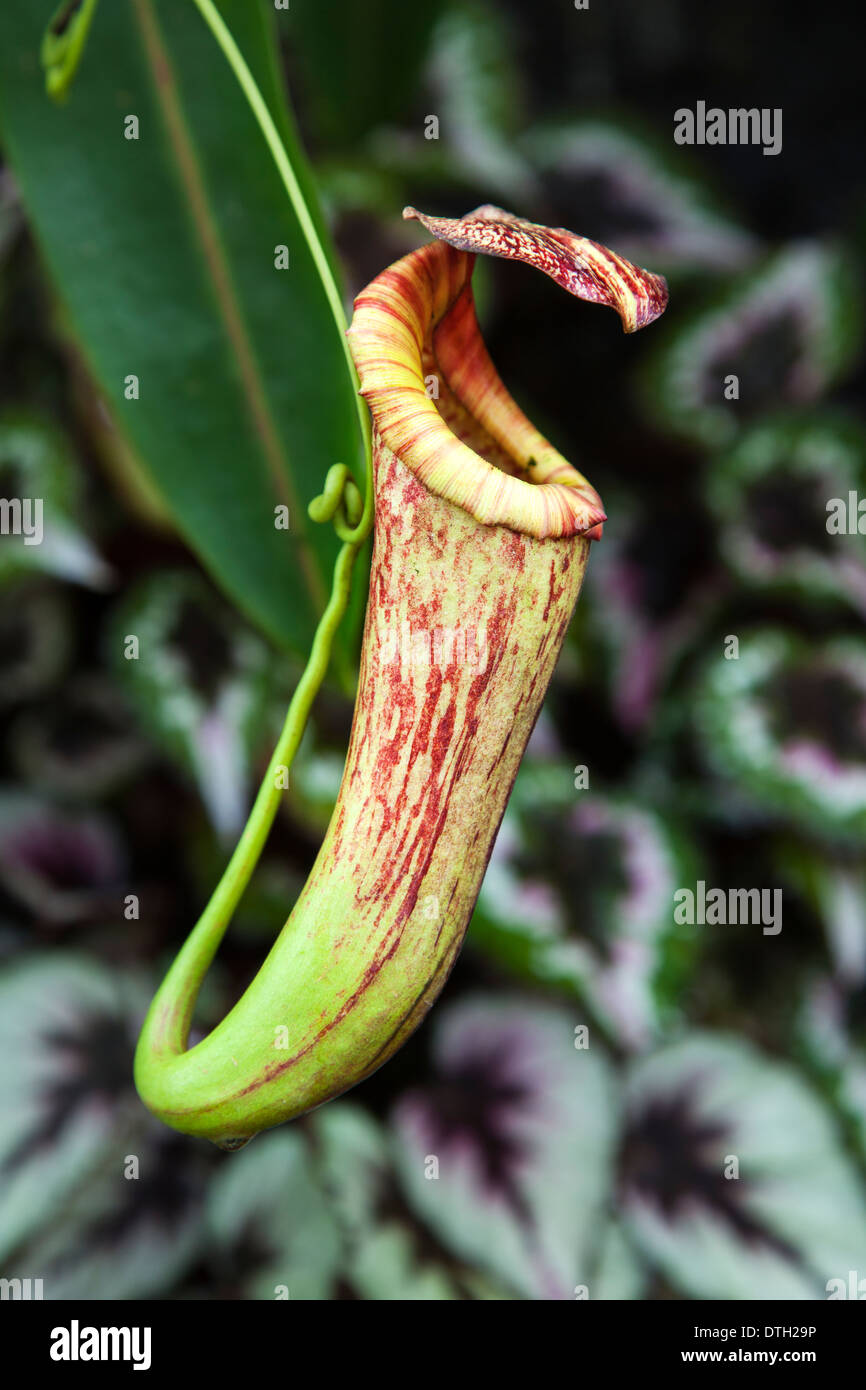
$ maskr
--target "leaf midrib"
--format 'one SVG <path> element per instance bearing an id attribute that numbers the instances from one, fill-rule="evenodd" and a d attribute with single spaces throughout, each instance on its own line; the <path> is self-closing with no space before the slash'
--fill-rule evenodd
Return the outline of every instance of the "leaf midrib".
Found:
<path id="1" fill-rule="evenodd" d="M 253 428 L 260 441 L 278 499 L 288 504 L 293 523 L 300 522 L 296 532 L 300 568 L 315 608 L 321 613 L 327 600 L 323 580 L 305 532 L 303 510 L 295 490 L 284 447 L 269 405 L 261 371 L 235 289 L 228 259 L 181 102 L 175 73 L 151 0 L 132 0 L 132 7 L 143 42 L 145 62 L 157 106 L 161 113 L 176 171 L 195 233 L 202 249 L 208 280 L 227 338 L 233 350 Z"/>

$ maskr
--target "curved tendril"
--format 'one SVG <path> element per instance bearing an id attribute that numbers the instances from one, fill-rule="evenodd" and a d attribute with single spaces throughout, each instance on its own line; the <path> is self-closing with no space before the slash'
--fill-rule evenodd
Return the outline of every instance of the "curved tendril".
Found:
<path id="1" fill-rule="evenodd" d="M 298 750 L 313 702 L 329 667 L 333 639 L 348 606 L 354 562 L 370 530 L 373 511 L 372 491 L 361 504 L 361 494 L 345 465 L 339 463 L 330 469 L 323 494 L 310 503 L 309 512 L 314 522 L 331 520 L 344 539 L 335 564 L 332 591 L 316 631 L 307 664 L 291 700 L 282 731 L 255 800 L 250 816 L 220 881 L 202 915 L 175 960 L 153 1002 L 139 1041 L 136 1067 L 156 1066 L 164 1055 L 176 1055 L 186 1050 L 190 1025 L 201 984 L 257 864 L 276 815 L 288 771 Z M 171 1006 L 172 1027 L 157 1040 L 153 1033 L 153 1020 L 167 1004 Z M 351 531 L 342 519 L 359 515 L 360 519 Z"/>
<path id="2" fill-rule="evenodd" d="M 345 543 L 354 545 L 360 543 L 369 532 L 372 519 L 372 511 L 368 514 L 365 502 L 346 465 L 339 463 L 333 465 L 328 472 L 323 492 L 309 504 L 308 513 L 313 521 L 323 523 L 332 520 L 338 537 Z"/>

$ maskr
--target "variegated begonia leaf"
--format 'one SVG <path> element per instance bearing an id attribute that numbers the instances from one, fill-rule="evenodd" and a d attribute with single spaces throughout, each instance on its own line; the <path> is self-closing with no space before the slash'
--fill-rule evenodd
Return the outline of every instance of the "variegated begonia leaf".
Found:
<path id="1" fill-rule="evenodd" d="M 866 864 L 858 844 L 843 853 L 830 854 L 823 847 L 817 851 L 798 837 L 790 843 L 782 844 L 778 853 L 780 867 L 823 925 L 831 972 L 844 991 L 855 992 L 866 983 Z"/>
<path id="2" fill-rule="evenodd" d="M 649 806 L 577 788 L 583 774 L 579 766 L 572 770 L 561 760 L 557 767 L 525 763 L 491 855 L 470 939 L 519 974 L 578 995 L 619 1043 L 629 1048 L 645 1048 L 665 1022 L 676 1016 L 682 986 L 695 950 L 694 932 L 674 922 L 674 892 L 694 878 L 684 838 Z"/>
<path id="3" fill-rule="evenodd" d="M 14 705 L 32 700 L 51 686 L 65 669 L 71 649 L 71 624 L 64 595 L 59 590 L 38 581 L 25 580 L 6 589 L 0 617 L 0 708 L 7 710 Z"/>
<path id="4" fill-rule="evenodd" d="M 113 575 L 75 519 L 80 503 L 80 482 L 64 438 L 36 417 L 8 412 L 0 416 L 0 505 L 3 509 L 3 528 L 0 537 L 0 582 L 6 582 L 11 576 L 36 570 L 99 590 L 109 587 Z"/>
<path id="5" fill-rule="evenodd" d="M 772 255 L 759 269 L 728 282 L 713 301 L 696 309 L 688 318 L 672 318 L 658 337 L 646 380 L 646 405 L 663 427 L 705 446 L 728 445 L 745 425 L 768 412 L 809 404 L 837 382 L 851 366 L 859 346 L 862 325 L 855 274 L 847 255 L 836 247 L 815 242 L 793 243 Z"/>
<path id="6" fill-rule="evenodd" d="M 534 125 L 517 144 L 540 174 L 566 225 L 574 221 L 593 230 L 593 235 L 605 244 L 615 245 L 632 260 L 678 271 L 704 270 L 730 273 L 750 263 L 760 247 L 756 239 L 725 212 L 718 201 L 703 185 L 697 169 L 684 176 L 681 150 L 674 153 L 648 134 L 619 121 L 588 119 L 579 121 Z"/>
<path id="7" fill-rule="evenodd" d="M 132 1134 L 115 1131 L 112 1147 L 101 1165 L 63 1207 L 62 1214 L 19 1254 L 10 1267 L 17 1277 L 26 1277 L 34 1270 L 43 1281 L 43 1298 L 55 1300 L 120 1300 L 158 1297 L 187 1273 L 203 1249 L 202 1197 L 209 1175 L 208 1154 L 179 1135 L 160 1129 L 138 1112 L 134 1117 L 135 1130 Z"/>
<path id="8" fill-rule="evenodd" d="M 593 1298 L 597 1301 L 634 1301 L 646 1299 L 647 1294 L 648 1274 L 646 1265 L 635 1245 L 623 1231 L 621 1223 L 612 1220 L 606 1230 L 600 1247 L 593 1289 Z"/>
<path id="9" fill-rule="evenodd" d="M 603 680 L 605 704 L 628 735 L 643 734 L 656 728 L 663 700 L 682 660 L 699 644 L 724 592 L 724 573 L 715 558 L 712 531 L 701 504 L 684 489 L 677 490 L 678 526 L 667 528 L 671 504 L 666 493 L 639 499 L 622 491 L 606 500 L 611 519 L 605 526 L 604 544 L 596 549 L 573 627 L 570 649 L 580 662 L 583 681 Z M 666 530 L 663 548 L 656 541 L 661 530 Z"/>
<path id="10" fill-rule="evenodd" d="M 866 868 L 859 845 L 843 856 L 816 853 L 799 840 L 786 851 L 785 865 L 822 922 L 827 942 L 829 970 L 808 977 L 796 1018 L 797 1047 L 807 1064 L 846 1121 L 862 1159 L 866 1163 L 866 953 Z"/>
<path id="11" fill-rule="evenodd" d="M 455 164 L 454 175 L 503 194 L 516 205 L 531 206 L 537 199 L 538 181 L 520 146 L 522 93 L 519 67 L 514 58 L 514 43 L 507 17 L 498 6 L 479 0 L 461 0 L 444 8 L 434 28 L 428 70 L 438 122 L 438 141 L 427 141 L 428 147 L 442 143 L 445 155 Z"/>
<path id="12" fill-rule="evenodd" d="M 398 1169 L 409 1204 L 454 1253 L 503 1284 L 515 1297 L 544 1300 L 573 1299 L 592 1289 L 609 1190 L 617 1108 L 617 1085 L 595 1035 L 583 1034 L 581 1015 L 526 1002 L 471 997 L 438 1014 L 434 1027 L 430 1081 L 404 1095 L 394 1110 Z"/>
<path id="13" fill-rule="evenodd" d="M 130 712 L 116 684 L 99 674 L 78 677 L 38 704 L 30 704 L 11 725 L 9 739 L 13 765 L 23 780 L 35 789 L 64 798 L 96 799 L 112 793 L 141 768 L 149 750 L 133 725 Z"/>
<path id="14" fill-rule="evenodd" d="M 693 716 L 704 758 L 723 784 L 730 784 L 763 813 L 803 827 L 820 838 L 861 843 L 866 829 L 866 645 L 859 638 L 841 637 L 820 642 L 808 641 L 777 629 L 764 629 L 739 636 L 737 659 L 726 659 L 721 652 L 705 663 L 692 698 Z"/>
<path id="15" fill-rule="evenodd" d="M 263 640 L 230 613 L 195 574 L 160 573 L 134 590 L 114 616 L 110 644 L 111 657 L 145 726 L 168 752 L 179 758 L 193 776 L 215 830 L 226 839 L 239 831 L 246 817 L 252 755 L 267 740 L 274 658 Z"/>
<path id="16" fill-rule="evenodd" d="M 850 604 L 861 614 L 866 614 L 866 514 L 860 533 L 858 503 L 866 497 L 866 436 L 857 424 L 840 416 L 814 415 L 783 417 L 758 424 L 742 436 L 731 453 L 715 459 L 707 476 L 706 493 L 711 508 L 721 525 L 721 549 L 735 576 L 748 585 L 794 594 L 803 599 L 834 598 Z"/>
<path id="17" fill-rule="evenodd" d="M 628 1231 L 649 1260 L 687 1297 L 709 1299 L 826 1299 L 835 1279 L 848 1280 L 849 1271 L 863 1268 L 866 1255 L 866 1208 L 856 1171 L 844 1152 L 842 1134 L 817 1095 L 789 1066 L 770 1060 L 740 1038 L 697 1032 L 633 1064 L 627 1083 L 627 1112 L 620 1161 L 619 1205 Z"/>
<path id="18" fill-rule="evenodd" d="M 866 1163 L 866 1021 L 864 1017 L 863 1003 L 866 992 L 862 979 L 855 989 L 848 988 L 838 977 L 820 976 L 810 981 L 799 1011 L 797 1021 L 797 1040 L 799 1048 L 848 1125 L 862 1161 Z M 862 904 L 851 904 L 852 910 L 862 917 Z M 862 949 L 864 933 L 860 932 L 860 944 Z"/>
<path id="19" fill-rule="evenodd" d="M 69 923 L 118 912 L 123 900 L 126 853 L 113 824 L 100 815 L 53 807 L 49 802 L 16 790 L 0 791 L 0 882 L 9 895 L 39 921 L 57 924 Z"/>
<path id="20" fill-rule="evenodd" d="M 311 1120 L 317 1171 L 343 1238 L 342 1274 L 358 1297 L 374 1301 L 446 1301 L 505 1298 L 502 1288 L 460 1263 L 453 1253 L 436 1242 L 430 1230 L 413 1217 L 398 1184 L 389 1137 L 369 1114 L 351 1103 L 341 1102 L 320 1109 Z"/>
<path id="21" fill-rule="evenodd" d="M 257 1299 L 326 1300 L 331 1297 L 340 1266 L 341 1244 L 338 1226 L 327 1195 L 316 1175 L 308 1147 L 299 1131 L 284 1129 L 258 1137 L 255 1143 L 223 1164 L 210 1186 L 207 1198 L 207 1227 L 220 1255 L 217 1268 L 223 1267 L 241 1297 Z"/>
<path id="22" fill-rule="evenodd" d="M 124 1146 L 142 1118 L 130 1080 L 136 1021 L 125 986 L 91 958 L 55 953 L 49 958 L 35 955 L 5 968 L 0 976 L 0 1258 L 6 1276 L 8 1261 L 24 1240 L 55 1221 L 68 1206 L 79 1185 L 112 1164 L 120 1175 Z M 25 1276 L 40 1277 L 42 1269 L 24 1269 Z"/>
<path id="23" fill-rule="evenodd" d="M 317 1174 L 321 1183 L 328 1193 L 330 1208 L 349 1247 L 355 1246 L 375 1226 L 380 1195 L 388 1180 L 390 1161 L 387 1137 L 379 1123 L 365 1110 L 350 1101 L 338 1101 L 316 1110 L 310 1120 Z"/>

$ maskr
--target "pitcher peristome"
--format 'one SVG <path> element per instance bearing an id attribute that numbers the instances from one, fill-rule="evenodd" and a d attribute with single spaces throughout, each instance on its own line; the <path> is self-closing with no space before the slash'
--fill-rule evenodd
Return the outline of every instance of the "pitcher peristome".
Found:
<path id="1" fill-rule="evenodd" d="M 135 1057 L 141 1098 L 167 1125 L 232 1147 L 349 1089 L 385 1062 L 417 1027 L 440 991 L 462 943 L 512 784 L 552 674 L 583 579 L 591 540 L 600 537 L 605 516 L 596 492 L 525 418 L 495 372 L 476 323 L 471 286 L 475 250 L 531 262 L 581 298 L 616 307 L 628 332 L 660 315 L 666 303 L 665 282 L 570 232 L 541 228 L 487 206 L 455 222 L 406 211 L 440 237 L 384 271 L 358 297 L 349 339 L 374 425 L 375 535 L 358 695 L 342 784 L 329 828 L 304 890 L 256 978 L 229 1014 L 205 1039 L 186 1050 L 195 995 L 156 994 Z"/>

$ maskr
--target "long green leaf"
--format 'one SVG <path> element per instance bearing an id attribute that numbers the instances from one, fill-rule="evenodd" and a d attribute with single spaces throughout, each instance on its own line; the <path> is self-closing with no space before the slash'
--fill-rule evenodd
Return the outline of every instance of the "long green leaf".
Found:
<path id="1" fill-rule="evenodd" d="M 336 547 L 331 528 L 311 524 L 305 512 L 332 462 L 345 461 L 361 480 L 363 449 L 343 347 L 313 260 L 257 127 L 217 46 L 190 0 L 122 0 L 100 7 L 68 103 L 60 109 L 46 97 L 39 61 L 40 37 L 54 7 L 50 1 L 0 8 L 0 141 L 20 184 L 35 232 L 86 356 L 117 418 L 189 543 L 230 596 L 279 642 L 305 652 L 326 598 Z M 319 229 L 321 220 L 280 85 L 269 8 L 258 0 L 224 0 L 220 6 L 274 116 Z M 290 529 L 277 529 L 274 510 L 288 505 Z M 289 269 L 275 268 L 277 246 L 288 247 Z M 127 400 L 126 380 L 136 375 L 140 398 Z M 129 115 L 138 117 L 138 139 L 126 138 Z"/>

